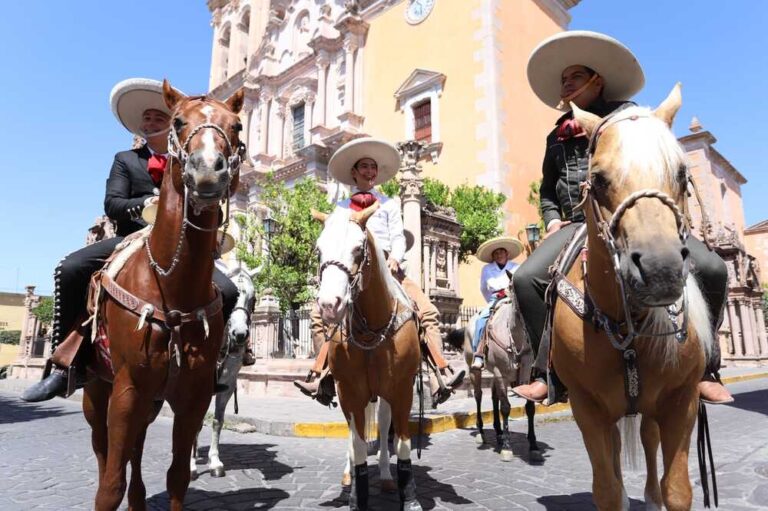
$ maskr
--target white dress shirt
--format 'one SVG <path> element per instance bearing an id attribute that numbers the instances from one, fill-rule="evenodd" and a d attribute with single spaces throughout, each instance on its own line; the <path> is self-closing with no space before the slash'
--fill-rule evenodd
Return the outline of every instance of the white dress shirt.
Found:
<path id="1" fill-rule="evenodd" d="M 406 247 L 403 223 L 399 202 L 384 195 L 373 188 L 370 192 L 374 195 L 380 204 L 379 208 L 368 220 L 366 226 L 373 235 L 378 245 L 400 264 L 404 261 Z M 351 198 L 337 202 L 337 206 L 343 208 L 350 209 Z M 351 193 L 354 194 L 360 190 L 352 186 Z"/>
<path id="2" fill-rule="evenodd" d="M 487 302 L 490 302 L 496 292 L 507 289 L 510 280 L 506 272 L 514 273 L 519 266 L 519 264 L 512 261 L 507 261 L 506 265 L 501 269 L 495 261 L 485 265 L 482 269 L 480 287 L 482 293 Z"/>

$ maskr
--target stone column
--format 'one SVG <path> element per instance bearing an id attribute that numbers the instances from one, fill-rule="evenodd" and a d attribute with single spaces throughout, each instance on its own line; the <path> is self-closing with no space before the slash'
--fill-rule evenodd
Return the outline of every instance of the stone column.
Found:
<path id="1" fill-rule="evenodd" d="M 270 98 L 264 96 L 261 97 L 259 102 L 260 106 L 260 127 L 259 150 L 260 154 L 268 154 L 269 126 L 270 104 Z"/>
<path id="2" fill-rule="evenodd" d="M 425 144 L 415 141 L 397 143 L 397 149 L 401 153 L 400 184 L 400 193 L 402 205 L 404 228 L 410 231 L 414 238 L 413 246 L 406 252 L 407 267 L 406 274 L 411 280 L 422 284 L 422 289 L 427 289 L 428 280 L 422 278 L 422 269 L 426 272 L 429 266 L 427 253 L 423 257 L 423 269 L 422 265 L 422 239 L 421 216 L 423 180 L 421 176 L 422 169 L 418 159 Z"/>
<path id="3" fill-rule="evenodd" d="M 317 100 L 315 105 L 316 111 L 314 117 L 314 121 L 319 125 L 326 125 L 326 98 L 327 94 L 326 87 L 327 80 L 329 59 L 327 51 L 321 49 L 316 60 L 316 64 L 318 73 Z"/>
<path id="4" fill-rule="evenodd" d="M 431 254 L 430 263 L 430 289 L 437 287 L 437 283 L 436 279 L 437 269 L 438 242 L 439 240 L 431 239 L 430 242 L 430 250 Z"/>
<path id="5" fill-rule="evenodd" d="M 458 246 L 457 249 L 453 254 L 453 266 L 455 270 L 454 273 L 454 281 L 453 283 L 455 292 L 457 296 L 461 296 L 460 287 L 460 281 L 458 273 L 459 265 L 459 261 Z"/>
<path id="6" fill-rule="evenodd" d="M 740 317 L 741 315 L 741 325 L 744 336 L 744 340 L 745 356 L 755 356 L 756 354 L 755 341 L 753 335 L 753 330 L 750 318 L 750 309 L 745 302 L 744 298 L 738 299 Z"/>
<path id="7" fill-rule="evenodd" d="M 312 144 L 310 131 L 313 126 L 314 116 L 314 107 L 316 100 L 316 96 L 313 94 L 308 94 L 305 100 L 305 108 L 304 131 L 304 146 Z"/>
<path id="8" fill-rule="evenodd" d="M 758 339 L 759 351 L 762 358 L 768 358 L 768 335 L 766 331 L 765 321 L 761 304 L 759 301 L 755 303 L 755 315 Z"/>
<path id="9" fill-rule="evenodd" d="M 430 248 L 428 240 L 424 238 L 423 243 L 423 270 L 419 277 L 423 292 L 427 292 L 429 288 L 429 284 L 431 279 L 430 274 Z"/>
<path id="10" fill-rule="evenodd" d="M 358 115 L 363 115 L 362 108 L 363 110 L 363 99 L 362 91 L 364 90 L 362 83 L 364 74 L 363 71 L 363 65 L 364 63 L 363 58 L 364 50 L 363 46 L 359 46 L 356 52 L 354 61 L 355 65 L 354 71 L 354 112 Z"/>
<path id="11" fill-rule="evenodd" d="M 274 124 L 272 127 L 270 134 L 270 139 L 275 141 L 272 145 L 272 154 L 278 158 L 283 158 L 283 152 L 285 125 L 285 101 L 277 98 L 274 98 L 272 102 L 271 108 L 274 112 L 273 120 Z"/>
<path id="12" fill-rule="evenodd" d="M 448 285 L 449 289 L 455 290 L 454 285 L 454 277 L 453 254 L 453 247 L 449 245 L 446 251 L 446 265 Z"/>
<path id="13" fill-rule="evenodd" d="M 726 350 L 729 355 L 738 355 L 742 350 L 741 346 L 740 331 L 737 325 L 738 320 L 733 302 L 732 300 L 728 300 L 726 306 L 725 315 L 729 326 L 730 334 L 730 339 Z"/>
<path id="14" fill-rule="evenodd" d="M 255 357 L 267 359 L 271 357 L 271 353 L 277 349 L 278 329 L 278 320 L 280 313 L 278 303 L 271 294 L 271 290 L 267 289 L 256 306 L 252 315 L 250 340 Z"/>
<path id="15" fill-rule="evenodd" d="M 354 52 L 356 48 L 356 45 L 354 41 L 350 39 L 346 39 L 343 46 L 345 53 L 345 80 L 344 103 L 344 112 L 350 112 L 354 111 Z"/>

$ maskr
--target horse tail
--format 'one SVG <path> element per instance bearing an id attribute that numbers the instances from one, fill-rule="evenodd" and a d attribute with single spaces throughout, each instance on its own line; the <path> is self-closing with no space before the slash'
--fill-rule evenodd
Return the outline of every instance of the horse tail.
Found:
<path id="1" fill-rule="evenodd" d="M 624 467 L 631 471 L 637 471 L 639 467 L 639 455 L 641 447 L 639 431 L 640 431 L 640 418 L 639 414 L 634 416 L 628 416 L 624 417 L 620 420 L 621 424 L 621 446 L 623 455 Z"/>
<path id="2" fill-rule="evenodd" d="M 463 351 L 464 340 L 465 332 L 465 328 L 460 328 L 458 329 L 454 329 L 449 331 L 446 336 L 446 342 L 452 347 L 458 351 Z"/>
<path id="3" fill-rule="evenodd" d="M 368 403 L 365 410 L 364 437 L 368 445 L 369 449 L 372 448 L 374 443 L 378 437 L 377 411 L 378 405 L 378 400 Z"/>

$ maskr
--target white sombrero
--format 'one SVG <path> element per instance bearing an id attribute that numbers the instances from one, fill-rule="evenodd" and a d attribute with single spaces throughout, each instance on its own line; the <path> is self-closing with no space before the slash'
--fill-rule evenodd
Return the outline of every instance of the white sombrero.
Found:
<path id="1" fill-rule="evenodd" d="M 149 109 L 158 110 L 170 115 L 171 113 L 163 98 L 162 87 L 162 82 L 156 80 L 144 78 L 131 78 L 122 81 L 115 85 L 110 94 L 110 101 L 112 112 L 121 124 L 130 132 L 141 137 L 145 136 L 140 130 L 143 113 Z"/>
<path id="2" fill-rule="evenodd" d="M 391 144 L 382 140 L 369 137 L 364 137 L 349 142 L 338 149 L 331 158 L 328 165 L 328 170 L 334 179 L 346 185 L 355 186 L 351 172 L 354 164 L 361 159 L 370 158 L 377 162 L 378 168 L 378 173 L 375 185 L 382 184 L 395 176 L 400 166 L 400 155 L 396 148 Z"/>
<path id="3" fill-rule="evenodd" d="M 517 257 L 523 250 L 523 245 L 517 238 L 506 236 L 502 236 L 488 240 L 481 244 L 476 253 L 476 257 L 483 262 L 489 263 L 493 261 L 492 255 L 495 250 L 501 248 L 506 249 L 509 259 L 511 260 Z"/>
<path id="4" fill-rule="evenodd" d="M 600 33 L 589 31 L 565 31 L 550 37 L 538 45 L 531 54 L 528 61 L 527 72 L 529 83 L 536 95 L 546 104 L 554 108 L 560 103 L 561 75 L 566 68 L 575 65 L 587 66 L 598 73 L 605 81 L 603 96 L 608 101 L 627 100 L 641 90 L 645 82 L 644 73 L 638 61 L 631 51 L 616 39 Z M 564 109 L 570 109 L 567 104 Z"/>
<path id="5" fill-rule="evenodd" d="M 233 235 L 220 229 L 217 232 L 217 241 L 221 242 L 221 254 L 227 253 L 235 247 L 235 241 Z M 153 203 L 143 208 L 141 215 L 144 221 L 150 224 L 154 224 L 156 217 L 158 208 L 157 204 Z"/>

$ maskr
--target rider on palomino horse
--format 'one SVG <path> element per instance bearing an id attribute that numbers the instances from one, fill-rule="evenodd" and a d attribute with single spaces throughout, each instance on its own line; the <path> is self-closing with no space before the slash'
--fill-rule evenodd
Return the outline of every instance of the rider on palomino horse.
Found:
<path id="1" fill-rule="evenodd" d="M 515 272 L 519 264 L 511 261 L 523 251 L 522 243 L 513 237 L 501 236 L 486 241 L 477 250 L 476 257 L 487 264 L 483 268 L 481 273 L 480 290 L 487 303 L 486 307 L 479 313 L 472 339 L 472 347 L 474 351 L 474 356 L 471 368 L 479 370 L 484 367 L 484 348 L 478 348 L 489 319 L 498 301 L 506 297 L 510 279 L 509 275 Z"/>
<path id="2" fill-rule="evenodd" d="M 371 138 L 353 140 L 341 147 L 332 157 L 328 166 L 330 173 L 337 181 L 351 187 L 351 198 L 338 202 L 337 207 L 360 211 L 379 201 L 380 206 L 367 222 L 367 227 L 384 251 L 389 269 L 415 304 L 423 330 L 428 353 L 442 375 L 451 372 L 450 378 L 434 392 L 437 403 L 450 398 L 451 391 L 462 382 L 465 370 L 454 371 L 442 357 L 442 340 L 439 328 L 439 312 L 423 292 L 418 284 L 407 278 L 401 268 L 405 256 L 406 246 L 402 217 L 398 203 L 375 190 L 374 186 L 384 183 L 395 176 L 399 167 L 399 154 L 391 144 Z M 305 381 L 294 381 L 295 385 L 305 394 L 324 404 L 330 404 L 335 393 L 332 375 L 326 370 L 328 347 L 324 326 L 316 304 L 312 311 L 313 343 L 317 357 L 314 365 Z"/>
<path id="3" fill-rule="evenodd" d="M 550 338 L 542 339 L 547 311 L 545 292 L 551 280 L 549 270 L 567 243 L 585 220 L 580 206 L 581 196 L 580 185 L 587 179 L 589 139 L 575 120 L 569 106 L 572 101 L 579 108 L 603 117 L 634 104 L 628 100 L 641 89 L 644 83 L 643 71 L 631 51 L 614 39 L 599 33 L 583 31 L 570 31 L 554 35 L 543 42 L 531 53 L 528 65 L 529 83 L 538 97 L 549 106 L 569 111 L 558 119 L 554 129 L 547 137 L 540 192 L 542 213 L 547 232 L 546 238 L 516 272 L 513 285 L 531 342 L 537 355 L 534 367 L 540 373 L 533 383 L 516 387 L 511 391 L 526 399 L 541 401 L 547 397 L 548 388 L 544 378 L 549 368 Z M 693 274 L 698 278 L 707 301 L 715 340 L 722 316 L 727 290 L 727 269 L 721 258 L 698 239 L 692 236 L 687 239 Z M 720 354 L 719 345 L 715 342 L 699 389 L 702 401 L 717 404 L 730 402 L 734 399 L 719 381 Z"/>
<path id="4" fill-rule="evenodd" d="M 117 153 L 107 180 L 104 206 L 106 215 L 116 223 L 117 237 L 97 242 L 74 252 L 62 259 L 55 271 L 54 314 L 52 333 L 53 354 L 49 363 L 53 366 L 49 375 L 23 393 L 22 399 L 33 402 L 48 400 L 59 394 L 67 398 L 76 385 L 70 378 L 84 379 L 88 356 L 86 347 L 90 342 L 82 343 L 82 333 L 78 334 L 80 323 L 85 319 L 86 297 L 89 281 L 93 273 L 101 269 L 105 261 L 125 237 L 147 226 L 141 215 L 144 208 L 156 202 L 168 155 L 168 133 L 170 129 L 170 112 L 163 99 L 161 82 L 149 79 L 137 78 L 122 81 L 112 89 L 110 101 L 114 115 L 129 132 L 144 139 L 146 143 L 139 148 Z M 238 289 L 225 274 L 215 268 L 212 279 L 222 293 L 224 321 L 227 320 L 237 300 Z M 70 353 L 69 357 L 57 357 L 56 351 Z M 70 365 L 65 360 L 73 360 Z"/>

